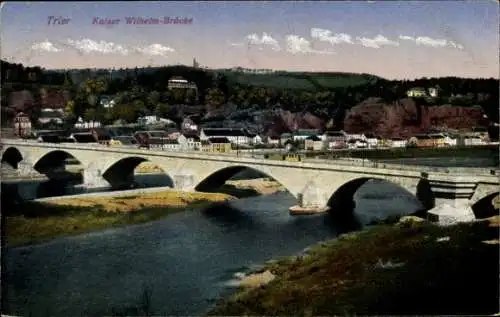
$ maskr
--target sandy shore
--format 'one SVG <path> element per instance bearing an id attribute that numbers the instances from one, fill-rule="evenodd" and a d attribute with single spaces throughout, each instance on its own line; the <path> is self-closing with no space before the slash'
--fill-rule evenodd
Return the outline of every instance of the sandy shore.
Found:
<path id="1" fill-rule="evenodd" d="M 276 278 L 276 276 L 268 270 L 265 271 L 260 273 L 258 273 L 250 274 L 250 275 L 242 277 L 238 283 L 239 287 L 249 288 L 253 288 L 262 286 L 267 284 Z"/>
<path id="2" fill-rule="evenodd" d="M 158 173 L 165 173 L 162 169 L 155 164 L 154 164 L 150 162 L 143 162 L 137 166 L 134 171 L 138 174 Z"/>
<path id="3" fill-rule="evenodd" d="M 232 199 L 229 195 L 217 193 L 186 192 L 170 190 L 165 191 L 144 193 L 116 193 L 114 196 L 112 192 L 104 196 L 90 196 L 84 195 L 83 197 L 73 196 L 69 198 L 64 197 L 60 197 L 56 199 L 44 199 L 43 202 L 50 205 L 85 207 L 89 207 L 102 206 L 105 211 L 112 212 L 128 212 L 149 207 L 172 207 L 174 208 L 185 207 L 198 201 L 215 202 L 220 202 Z"/>

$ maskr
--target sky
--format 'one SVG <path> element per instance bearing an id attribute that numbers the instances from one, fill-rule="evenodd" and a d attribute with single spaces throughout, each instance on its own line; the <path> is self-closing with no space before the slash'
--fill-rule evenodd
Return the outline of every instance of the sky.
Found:
<path id="1" fill-rule="evenodd" d="M 499 77 L 499 7 L 497 2 L 492 0 L 472 1 L 365 1 L 350 1 L 278 2 L 272 1 L 144 2 L 3 2 L 1 8 L 1 58 L 9 61 L 48 68 L 117 68 L 170 65 L 179 64 L 192 65 L 194 57 L 203 67 L 214 68 L 237 67 L 278 70 L 370 73 L 389 79 L 410 79 L 422 77 L 456 76 L 463 77 Z"/>

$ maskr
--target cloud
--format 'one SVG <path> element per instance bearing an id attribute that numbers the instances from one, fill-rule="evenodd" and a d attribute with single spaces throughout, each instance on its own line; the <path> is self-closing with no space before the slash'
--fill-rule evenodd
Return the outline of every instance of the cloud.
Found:
<path id="1" fill-rule="evenodd" d="M 332 31 L 324 29 L 316 28 L 312 28 L 310 32 L 312 38 L 323 42 L 327 42 L 333 45 L 339 44 L 343 43 L 354 44 L 352 37 L 348 34 L 343 33 L 339 33 L 333 34 Z"/>
<path id="2" fill-rule="evenodd" d="M 60 52 L 63 50 L 57 47 L 52 43 L 47 40 L 46 41 L 38 43 L 33 44 L 31 47 L 32 50 L 44 51 L 49 52 Z"/>
<path id="3" fill-rule="evenodd" d="M 117 54 L 128 55 L 130 51 L 122 45 L 116 44 L 112 42 L 100 41 L 98 42 L 90 39 L 74 40 L 68 39 L 68 44 L 77 50 L 87 54 L 94 52 L 104 54 Z"/>
<path id="4" fill-rule="evenodd" d="M 313 49 L 310 42 L 304 38 L 296 35 L 287 35 L 286 37 L 286 41 L 287 51 L 293 54 L 306 54 L 310 53 L 317 54 L 334 54 L 334 52 L 325 51 L 317 50 Z"/>
<path id="5" fill-rule="evenodd" d="M 137 48 L 136 50 L 141 53 L 146 55 L 153 56 L 166 56 L 169 54 L 167 53 L 176 52 L 173 48 L 161 45 L 162 44 L 152 44 L 143 48 Z"/>
<path id="6" fill-rule="evenodd" d="M 366 47 L 373 48 L 380 48 L 383 46 L 399 46 L 399 43 L 395 41 L 390 40 L 384 36 L 380 34 L 373 38 L 361 37 L 362 38 L 357 37 L 357 39 L 360 43 L 362 45 Z"/>
<path id="7" fill-rule="evenodd" d="M 399 39 L 403 40 L 414 41 L 415 41 L 415 38 L 411 36 L 407 36 L 401 35 L 400 34 Z"/>
<path id="8" fill-rule="evenodd" d="M 449 47 L 459 49 L 463 49 L 464 47 L 463 45 L 444 39 L 434 39 L 430 37 L 426 36 L 413 37 L 411 36 L 400 35 L 399 37 L 401 40 L 405 40 L 414 42 L 416 45 L 432 47 L 438 48 L 439 47 Z"/>
<path id="9" fill-rule="evenodd" d="M 245 38 L 247 40 L 248 44 L 262 46 L 269 46 L 275 51 L 280 51 L 281 49 L 279 44 L 277 40 L 275 39 L 270 35 L 264 32 L 263 32 L 262 36 L 259 36 L 259 35 L 255 33 L 247 35 Z"/>

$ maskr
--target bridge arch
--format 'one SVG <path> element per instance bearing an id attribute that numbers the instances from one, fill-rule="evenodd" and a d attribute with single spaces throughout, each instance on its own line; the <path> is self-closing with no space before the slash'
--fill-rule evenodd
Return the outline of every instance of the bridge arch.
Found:
<path id="1" fill-rule="evenodd" d="M 128 187 L 134 183 L 134 174 L 135 170 L 140 164 L 145 162 L 149 162 L 154 164 L 160 168 L 165 176 L 165 180 L 162 181 L 170 187 L 174 187 L 174 182 L 172 178 L 160 165 L 149 159 L 145 158 L 141 156 L 128 156 L 112 162 L 104 167 L 101 171 L 102 173 L 100 176 L 110 184 L 114 188 Z"/>
<path id="2" fill-rule="evenodd" d="M 410 186 L 406 186 L 402 184 L 382 178 L 370 177 L 360 177 L 348 181 L 333 192 L 329 199 L 327 204 L 330 208 L 330 213 L 340 219 L 351 219 L 356 206 L 355 199 L 354 201 L 355 195 L 362 186 L 370 182 L 378 182 L 388 184 L 392 187 L 400 189 L 400 192 L 409 198 L 413 197 L 415 201 L 419 205 L 417 210 L 414 210 L 410 213 L 422 213 L 434 207 L 435 203 L 435 199 L 429 183 L 424 179 L 420 180 L 416 187 L 416 193 Z M 368 193 L 367 198 L 374 198 L 372 199 L 382 198 L 383 193 Z"/>
<path id="3" fill-rule="evenodd" d="M 54 150 L 49 152 L 42 155 L 34 161 L 33 168 L 36 171 L 41 174 L 44 174 L 51 178 L 51 174 L 61 167 L 65 167 L 68 160 L 72 160 L 75 165 L 83 165 L 81 161 L 68 151 L 62 150 Z"/>
<path id="4" fill-rule="evenodd" d="M 243 165 L 235 165 L 222 168 L 212 173 L 206 177 L 200 182 L 196 185 L 194 189 L 201 192 L 209 192 L 219 188 L 225 184 L 229 180 L 236 175 L 246 170 L 248 170 L 262 175 L 262 177 L 267 177 L 271 178 L 277 182 L 293 195 L 294 191 L 287 187 L 286 183 L 282 181 L 272 173 L 267 172 L 261 169 Z"/>
<path id="5" fill-rule="evenodd" d="M 499 214 L 498 203 L 497 204 L 497 208 L 495 208 L 495 204 L 493 200 L 500 195 L 500 191 L 492 192 L 487 194 L 475 202 L 473 202 L 471 207 L 477 220 L 491 217 Z M 496 199 L 500 200 L 500 196 Z"/>
<path id="6" fill-rule="evenodd" d="M 3 150 L 1 161 L 2 163 L 6 163 L 8 164 L 15 169 L 18 169 L 19 165 L 19 164 L 24 158 L 20 151 L 15 147 L 8 147 L 4 152 Z"/>

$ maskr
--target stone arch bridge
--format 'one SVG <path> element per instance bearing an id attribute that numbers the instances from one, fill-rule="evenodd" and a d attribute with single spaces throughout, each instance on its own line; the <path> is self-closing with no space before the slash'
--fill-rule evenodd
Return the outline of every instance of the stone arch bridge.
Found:
<path id="1" fill-rule="evenodd" d="M 133 171 L 140 162 L 149 161 L 159 166 L 165 173 L 171 177 L 175 188 L 186 191 L 202 191 L 220 186 L 231 177 L 245 168 L 254 169 L 275 179 L 297 198 L 301 207 L 314 208 L 323 208 L 329 205 L 333 210 L 351 205 L 356 190 L 367 181 L 371 179 L 385 180 L 400 186 L 416 196 L 427 210 L 446 204 L 456 207 L 458 216 L 463 218 L 465 214 L 470 214 L 472 205 L 498 192 L 499 177 L 487 171 L 479 172 L 473 169 L 466 173 L 434 172 L 432 168 L 421 167 L 403 168 L 399 166 L 387 165 L 383 168 L 330 163 L 278 161 L 237 156 L 228 154 L 211 154 L 199 152 L 178 152 L 160 151 L 123 147 L 108 147 L 100 145 L 54 144 L 12 140 L 2 140 L 2 160 L 25 173 L 37 171 L 50 177 L 51 171 L 64 164 L 66 158 L 74 158 L 80 162 L 84 169 L 84 185 L 89 186 L 121 186 L 133 181 Z"/>

